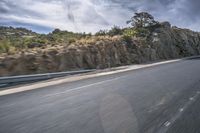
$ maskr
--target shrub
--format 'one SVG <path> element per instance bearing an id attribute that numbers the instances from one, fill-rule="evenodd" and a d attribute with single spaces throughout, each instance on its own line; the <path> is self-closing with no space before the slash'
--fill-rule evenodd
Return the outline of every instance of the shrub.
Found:
<path id="1" fill-rule="evenodd" d="M 141 37 L 147 37 L 150 33 L 150 31 L 148 29 L 144 28 L 138 28 L 136 29 L 137 33 L 136 36 Z"/>
<path id="2" fill-rule="evenodd" d="M 134 29 L 130 28 L 126 29 L 123 31 L 123 36 L 127 36 L 132 37 L 137 35 L 138 33 L 138 31 Z"/>
<path id="3" fill-rule="evenodd" d="M 9 52 L 9 50 L 11 47 L 10 41 L 6 40 L 0 40 L 0 51 L 1 53 L 5 53 Z"/>
<path id="4" fill-rule="evenodd" d="M 76 42 L 76 39 L 75 38 L 71 38 L 68 40 L 69 44 Z"/>
<path id="5" fill-rule="evenodd" d="M 132 37 L 135 36 L 135 31 L 132 29 L 125 29 L 123 33 L 123 40 L 129 44 L 132 42 Z"/>

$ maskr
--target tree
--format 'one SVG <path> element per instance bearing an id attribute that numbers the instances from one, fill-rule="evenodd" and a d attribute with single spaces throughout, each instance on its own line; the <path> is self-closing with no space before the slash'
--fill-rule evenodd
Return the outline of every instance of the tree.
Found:
<path id="1" fill-rule="evenodd" d="M 55 29 L 53 29 L 55 30 L 51 32 L 54 34 L 56 34 L 61 32 L 61 30 L 57 28 Z"/>
<path id="2" fill-rule="evenodd" d="M 119 28 L 121 27 L 115 26 L 111 28 L 112 29 L 108 31 L 108 35 L 112 36 L 119 35 L 123 34 L 122 29 Z"/>
<path id="3" fill-rule="evenodd" d="M 159 23 L 153 19 L 155 18 L 150 14 L 146 12 L 141 12 L 139 13 L 135 13 L 135 15 L 130 19 L 132 20 L 127 21 L 127 24 L 131 23 L 132 26 L 136 28 L 143 28 L 153 26 Z"/>
<path id="4" fill-rule="evenodd" d="M 101 30 L 95 33 L 97 34 L 94 35 L 99 36 L 104 36 L 108 33 L 107 32 L 106 30 Z"/>

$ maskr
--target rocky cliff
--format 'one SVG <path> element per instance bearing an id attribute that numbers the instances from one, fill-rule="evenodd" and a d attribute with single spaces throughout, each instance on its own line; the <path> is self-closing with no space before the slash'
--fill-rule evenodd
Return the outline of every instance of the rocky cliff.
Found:
<path id="1" fill-rule="evenodd" d="M 135 36 L 131 37 L 128 41 L 124 39 L 123 35 L 111 36 L 92 36 L 86 39 L 81 39 L 74 41 L 68 45 L 58 45 L 48 46 L 41 48 L 27 49 L 14 54 L 2 54 L 0 58 L 0 76 L 2 76 L 28 74 L 63 71 L 80 69 L 101 68 L 113 67 L 118 66 L 138 63 L 142 63 L 150 61 L 178 58 L 188 56 L 196 55 L 200 54 L 200 33 L 196 32 L 186 29 L 182 29 L 175 27 L 171 27 L 169 23 L 165 22 L 159 26 L 152 29 L 148 29 L 148 34 L 144 37 L 139 36 Z"/>

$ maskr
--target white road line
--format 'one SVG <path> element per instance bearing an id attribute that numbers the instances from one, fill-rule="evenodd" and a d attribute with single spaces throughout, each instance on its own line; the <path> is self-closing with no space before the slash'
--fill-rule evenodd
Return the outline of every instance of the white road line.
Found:
<path id="1" fill-rule="evenodd" d="M 179 110 L 174 116 L 175 117 L 173 117 L 169 120 L 163 124 L 163 128 L 162 126 L 157 133 L 166 133 L 172 124 L 174 124 L 177 119 L 181 117 L 181 116 L 187 108 L 189 108 L 193 102 L 194 103 L 196 101 L 200 94 L 198 90 L 194 96 L 190 98 L 189 99 L 187 103 L 180 109 Z M 190 99 L 192 98 L 192 100 Z"/>
<path id="2" fill-rule="evenodd" d="M 168 121 L 163 124 L 167 127 L 171 125 L 172 124 Z"/>
<path id="3" fill-rule="evenodd" d="M 108 82 L 109 82 L 120 79 L 124 77 L 128 77 L 126 76 L 121 76 L 119 77 L 107 80 L 101 81 L 102 82 L 98 82 L 91 84 L 87 85 L 75 88 L 69 89 L 68 90 L 57 93 L 46 95 L 43 97 L 49 97 L 58 95 L 68 93 L 69 92 L 81 90 L 81 89 L 93 86 L 101 84 Z"/>
<path id="4" fill-rule="evenodd" d="M 184 110 L 184 108 L 180 108 L 179 111 L 179 112 L 183 112 Z"/>
<path id="5" fill-rule="evenodd" d="M 190 97 L 189 100 L 192 100 L 190 101 L 194 100 L 194 97 Z"/>
<path id="6" fill-rule="evenodd" d="M 108 82 L 114 81 L 122 78 L 127 77 L 127 75 L 123 76 L 122 76 L 115 78 L 111 79 L 102 81 L 101 82 L 97 82 L 92 84 L 87 85 L 75 88 L 68 89 L 68 90 L 57 93 L 55 93 L 47 95 L 42 96 L 41 98 L 46 98 L 58 95 L 67 93 L 75 91 L 82 90 L 83 88 L 87 88 L 88 87 L 97 85 L 102 84 Z M 3 108 L 11 106 L 17 104 L 15 103 L 13 104 L 8 105 L 4 106 L 1 106 L 0 109 Z M 19 103 L 25 102 L 27 101 L 23 101 Z"/>

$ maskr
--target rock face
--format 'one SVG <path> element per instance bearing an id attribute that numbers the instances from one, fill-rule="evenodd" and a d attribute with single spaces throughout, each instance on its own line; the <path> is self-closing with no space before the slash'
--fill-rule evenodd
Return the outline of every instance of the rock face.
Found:
<path id="1" fill-rule="evenodd" d="M 162 26 L 155 28 L 147 38 L 134 38 L 133 36 L 131 43 L 124 41 L 122 36 L 118 36 L 102 39 L 97 40 L 92 43 L 84 44 L 78 44 L 78 42 L 72 46 L 53 49 L 45 49 L 40 51 L 30 52 L 30 51 L 15 55 L 3 56 L 0 59 L 0 76 L 31 74 L 50 72 L 66 71 L 71 70 L 83 69 L 98 68 L 98 69 L 118 66 L 137 63 L 142 63 L 150 61 L 154 61 L 158 60 L 178 58 L 188 56 L 196 55 L 200 54 L 200 33 L 194 32 L 186 29 L 172 28 L 168 21 L 161 24 Z"/>
<path id="2" fill-rule="evenodd" d="M 157 33 L 157 36 L 155 36 L 155 40 L 152 44 L 154 50 L 155 48 L 157 55 L 157 57 L 160 59 L 166 59 L 183 57 L 188 56 L 196 55 L 200 54 L 200 35 L 199 33 L 184 29 L 172 28 L 168 28 L 164 27 L 166 28 L 159 28 L 155 30 L 155 33 Z"/>

